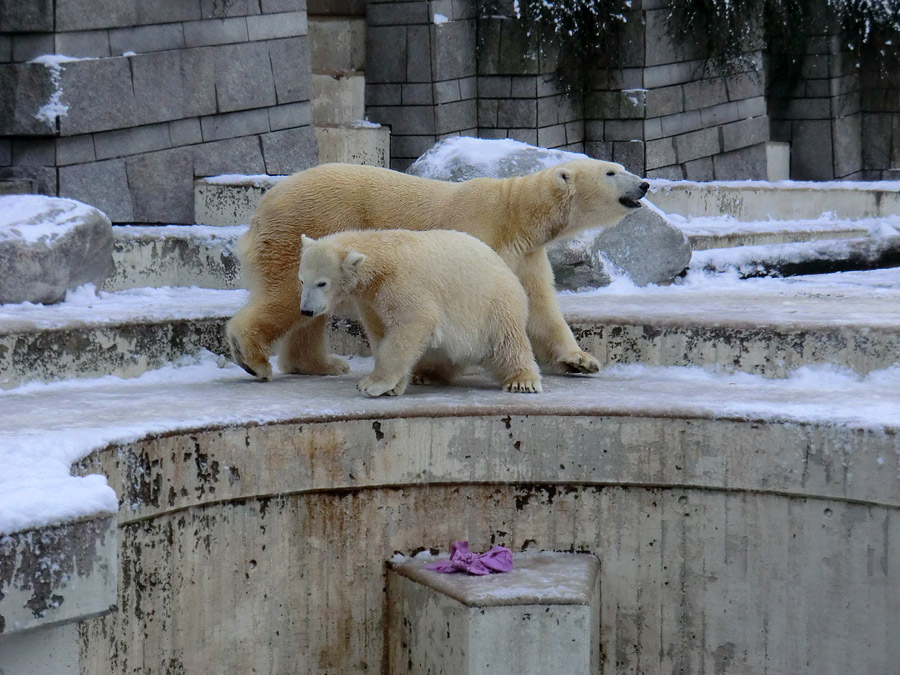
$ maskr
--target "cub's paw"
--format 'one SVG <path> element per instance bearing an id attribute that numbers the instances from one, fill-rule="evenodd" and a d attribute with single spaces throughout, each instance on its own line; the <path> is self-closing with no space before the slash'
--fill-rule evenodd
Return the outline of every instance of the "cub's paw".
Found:
<path id="1" fill-rule="evenodd" d="M 586 374 L 599 372 L 600 366 L 598 360 L 588 353 L 581 351 L 576 351 L 568 353 L 558 361 L 565 372 Z"/>
<path id="2" fill-rule="evenodd" d="M 524 372 L 504 382 L 502 390 L 514 393 L 542 393 L 541 377 L 537 374 L 532 372 Z"/>
<path id="3" fill-rule="evenodd" d="M 388 380 L 377 380 L 372 378 L 372 376 L 367 376 L 358 382 L 357 389 L 368 397 L 375 397 L 383 395 L 396 396 L 400 395 L 404 392 L 409 381 L 408 378 L 402 378 L 396 382 Z"/>

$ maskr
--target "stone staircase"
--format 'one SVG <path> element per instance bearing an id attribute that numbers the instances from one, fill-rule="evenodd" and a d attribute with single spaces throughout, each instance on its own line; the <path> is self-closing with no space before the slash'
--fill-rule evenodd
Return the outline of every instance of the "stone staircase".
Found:
<path id="1" fill-rule="evenodd" d="M 109 514 L 100 514 L 90 536 L 66 531 L 68 551 L 93 546 L 104 565 L 91 578 L 105 589 L 84 615 L 48 608 L 21 638 L 34 649 L 41 626 L 78 619 L 67 640 L 86 671 L 109 674 L 156 663 L 192 671 L 217 660 L 263 671 L 284 671 L 276 655 L 298 649 L 328 672 L 355 672 L 387 655 L 399 672 L 413 672 L 443 650 L 453 659 L 478 644 L 471 630 L 485 609 L 476 600 L 457 606 L 454 591 L 409 588 L 384 600 L 384 586 L 410 585 L 396 566 L 385 578 L 385 558 L 468 538 L 477 551 L 498 544 L 598 554 L 595 591 L 576 602 L 513 588 L 493 608 L 509 631 L 522 622 L 588 626 L 574 653 L 596 673 L 601 654 L 615 654 L 620 668 L 662 673 L 675 651 L 692 673 L 715 673 L 722 658 L 748 672 L 842 673 L 851 658 L 857 673 L 884 673 L 900 656 L 892 640 L 870 644 L 855 637 L 900 629 L 891 590 L 899 581 L 893 554 L 897 542 L 900 384 L 887 371 L 900 360 L 900 276 L 896 268 L 785 279 L 748 279 L 735 260 L 770 266 L 789 247 L 858 249 L 864 241 L 895 251 L 897 241 L 880 226 L 900 214 L 886 193 L 852 219 L 800 212 L 790 199 L 790 221 L 767 220 L 749 210 L 738 189 L 666 185 L 653 196 L 659 207 L 678 214 L 696 249 L 693 266 L 724 282 L 693 285 L 692 271 L 681 285 L 646 289 L 620 284 L 588 293 L 560 295 L 561 305 L 580 343 L 608 366 L 594 378 L 547 376 L 541 397 L 504 394 L 478 376 L 451 388 L 415 387 L 402 399 L 363 399 L 353 385 L 371 364 L 358 325 L 338 320 L 332 326 L 333 348 L 351 357 L 351 373 L 337 378 L 278 377 L 258 385 L 225 358 L 224 324 L 245 299 L 233 247 L 268 178 L 201 181 L 196 192 L 208 207 L 203 227 L 116 228 L 115 265 L 98 296 L 81 292 L 59 306 L 0 306 L 0 404 L 7 421 L 0 430 L 0 446 L 21 439 L 85 438 L 85 458 L 72 468 L 77 475 L 104 473 L 118 496 L 119 584 L 115 613 L 91 619 L 113 604 L 109 552 L 117 534 Z M 791 599 L 792 619 L 771 642 L 759 625 L 778 625 L 786 580 L 804 591 Z M 53 527 L 8 536 L 8 550 L 30 552 Z M 715 188 L 730 220 L 681 206 L 703 204 Z M 208 627 L 193 609 L 201 605 L 207 616 L 243 618 Z M 63 599 L 81 597 L 64 583 L 45 587 Z M 441 624 L 446 607 L 455 611 L 452 629 Z M 0 656 L 19 637 L 0 636 Z M 480 672 L 471 660 L 455 672 Z M 453 640 L 429 643 L 449 630 Z M 764 197 L 779 209 L 777 192 Z"/>

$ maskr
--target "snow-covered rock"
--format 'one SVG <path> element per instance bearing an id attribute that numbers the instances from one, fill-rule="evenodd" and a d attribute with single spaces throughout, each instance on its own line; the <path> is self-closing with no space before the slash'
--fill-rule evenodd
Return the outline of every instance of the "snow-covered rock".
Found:
<path id="1" fill-rule="evenodd" d="M 101 284 L 112 262 L 113 234 L 110 220 L 98 209 L 74 200 L 36 195 L 0 196 L 0 304 L 24 302 L 51 304 L 63 300 L 67 291 L 87 283 Z"/>
<path id="2" fill-rule="evenodd" d="M 547 248 L 556 279 L 558 288 L 572 290 L 609 284 L 612 274 L 604 268 L 603 259 L 613 263 L 617 273 L 623 273 L 639 285 L 667 282 L 686 268 L 691 256 L 691 247 L 688 238 L 657 209 L 642 208 L 629 215 L 613 228 L 589 231 L 578 237 L 552 243 Z M 492 140 L 467 137 L 453 137 L 438 142 L 409 167 L 408 173 L 422 177 L 457 182 L 479 177 L 504 178 L 529 174 L 567 161 L 588 158 L 583 154 L 537 147 L 509 139 Z"/>

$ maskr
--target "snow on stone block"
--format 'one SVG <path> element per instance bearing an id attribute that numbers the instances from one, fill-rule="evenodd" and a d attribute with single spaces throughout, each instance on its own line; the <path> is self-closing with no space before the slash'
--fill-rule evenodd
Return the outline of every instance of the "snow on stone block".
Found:
<path id="1" fill-rule="evenodd" d="M 98 209 L 74 200 L 36 195 L 0 196 L 0 304 L 25 302 L 49 304 L 64 300 L 67 291 L 88 283 L 101 285 L 112 263 L 113 235 L 110 220 Z"/>
<path id="2" fill-rule="evenodd" d="M 396 675 L 431 672 L 443 672 L 470 675 L 500 672 L 515 673 L 591 673 L 599 671 L 600 615 L 599 561 L 594 555 L 566 553 L 528 553 L 514 554 L 513 570 L 509 573 L 475 577 L 464 575 L 445 575 L 423 569 L 429 558 L 416 558 L 400 564 L 390 564 L 388 587 L 388 671 Z"/>
<path id="3" fill-rule="evenodd" d="M 655 207 L 636 210 L 611 229 L 588 231 L 579 236 L 550 244 L 547 249 L 558 287 L 566 290 L 607 285 L 613 276 L 623 274 L 639 285 L 668 282 L 685 269 L 690 261 L 692 251 L 688 238 Z M 583 154 L 542 148 L 509 139 L 492 140 L 455 136 L 438 142 L 410 166 L 408 173 L 422 177 L 455 182 L 481 177 L 502 178 L 525 175 L 568 161 L 588 158 Z M 602 260 L 610 261 L 616 269 L 607 270 Z"/>

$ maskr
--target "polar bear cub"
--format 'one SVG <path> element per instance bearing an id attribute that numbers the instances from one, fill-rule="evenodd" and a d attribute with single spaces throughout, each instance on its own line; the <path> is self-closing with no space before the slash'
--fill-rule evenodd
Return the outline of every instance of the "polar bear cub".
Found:
<path id="1" fill-rule="evenodd" d="M 370 230 L 341 232 L 315 240 L 303 235 L 299 275 L 301 287 L 300 313 L 308 318 L 322 315 L 345 303 L 353 303 L 364 326 L 376 361 L 372 373 L 360 381 L 357 388 L 367 396 L 401 395 L 413 377 L 421 384 L 437 380 L 450 381 L 467 366 L 476 364 L 485 366 L 501 383 L 504 390 L 515 392 L 541 392 L 541 379 L 526 332 L 528 306 L 526 295 L 515 275 L 491 248 L 470 235 L 455 231 Z"/>

